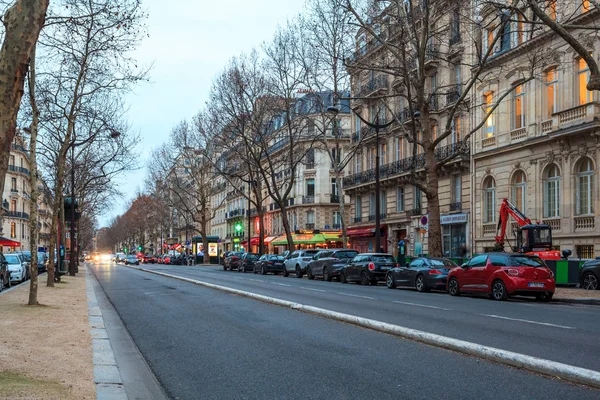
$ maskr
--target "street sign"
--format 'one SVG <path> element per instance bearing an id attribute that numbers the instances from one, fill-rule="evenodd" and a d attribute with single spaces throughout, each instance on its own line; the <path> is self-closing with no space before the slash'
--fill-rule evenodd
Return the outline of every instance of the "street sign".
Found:
<path id="1" fill-rule="evenodd" d="M 421 225 L 426 226 L 428 223 L 428 218 L 425 214 L 424 216 L 422 216 L 420 220 L 421 224 Z"/>

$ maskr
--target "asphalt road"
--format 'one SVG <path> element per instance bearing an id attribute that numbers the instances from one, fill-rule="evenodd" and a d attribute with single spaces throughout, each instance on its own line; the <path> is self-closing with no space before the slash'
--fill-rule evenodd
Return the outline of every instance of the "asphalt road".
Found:
<path id="1" fill-rule="evenodd" d="M 95 264 L 92 269 L 134 340 L 160 382 L 171 397 L 181 399 L 487 399 L 505 398 L 516 399 L 598 399 L 600 392 L 444 350 L 307 314 L 113 264 Z M 407 300 L 403 293 L 381 289 L 276 277 L 221 273 L 205 267 L 163 267 L 170 271 L 191 274 L 234 287 L 232 283 L 257 292 L 259 282 L 272 295 L 300 296 L 297 292 L 304 289 L 303 303 L 314 301 L 320 306 L 347 307 L 354 304 L 375 310 L 369 303 L 384 296 Z M 438 309 L 397 304 L 408 307 L 395 309 L 402 321 L 410 321 L 414 316 L 431 311 L 443 313 Z M 464 298 L 465 303 L 478 301 L 490 304 L 488 300 Z M 449 310 L 456 311 L 457 303 L 444 303 Z M 368 315 L 375 318 L 393 314 L 388 308 L 381 315 Z M 450 297 L 432 294 L 441 301 Z M 256 278 L 263 282 L 240 280 Z"/>
<path id="2" fill-rule="evenodd" d="M 483 297 L 453 297 L 441 292 L 421 293 L 408 289 L 389 289 L 382 283 L 377 287 L 296 278 L 292 275 L 288 278 L 268 274 L 264 276 L 223 270 L 214 266 L 170 266 L 149 264 L 141 267 L 170 273 L 309 305 L 382 321 L 441 335 L 595 370 L 600 371 L 600 306 L 577 306 L 554 303 L 546 304 L 527 299 L 514 301 L 499 302 Z"/>

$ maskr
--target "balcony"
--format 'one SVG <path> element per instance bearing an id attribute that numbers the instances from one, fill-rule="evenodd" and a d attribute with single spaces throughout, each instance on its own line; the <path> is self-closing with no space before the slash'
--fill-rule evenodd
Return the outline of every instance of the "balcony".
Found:
<path id="1" fill-rule="evenodd" d="M 462 207 L 462 203 L 460 202 L 453 202 L 455 203 L 451 203 L 449 208 L 450 210 L 450 212 L 461 211 Z"/>
<path id="2" fill-rule="evenodd" d="M 456 44 L 461 42 L 461 37 L 460 32 L 453 32 L 449 40 L 449 45 L 452 46 Z"/>
<path id="3" fill-rule="evenodd" d="M 10 192 L 10 196 L 13 197 L 17 197 L 19 192 L 18 189 L 11 189 Z"/>
<path id="4" fill-rule="evenodd" d="M 25 219 L 29 219 L 29 214 L 24 212 L 8 211 L 7 211 L 5 215 L 6 217 L 13 218 Z"/>
<path id="5" fill-rule="evenodd" d="M 312 162 L 306 162 L 305 165 L 305 169 L 307 170 L 311 170 L 315 169 L 315 165 L 314 161 L 310 161 Z"/>
<path id="6" fill-rule="evenodd" d="M 460 91 L 458 87 L 459 86 L 457 86 L 446 93 L 446 105 L 451 105 L 458 101 L 460 97 Z"/>
<path id="7" fill-rule="evenodd" d="M 315 228 L 315 223 L 306 223 L 305 225 L 305 229 L 310 230 L 314 230 Z"/>
<path id="8" fill-rule="evenodd" d="M 239 217 L 243 217 L 245 214 L 246 209 L 235 209 L 226 213 L 226 219 L 230 219 Z"/>
<path id="9" fill-rule="evenodd" d="M 340 199 L 338 195 L 332 194 L 330 196 L 330 203 L 339 203 L 340 201 Z"/>
<path id="10" fill-rule="evenodd" d="M 542 223 L 547 225 L 550 226 L 551 230 L 554 232 L 560 232 L 561 230 L 561 219 L 559 218 L 553 218 L 551 219 L 543 219 Z"/>
<path id="11" fill-rule="evenodd" d="M 353 222 L 356 223 L 361 223 L 362 221 L 362 217 L 356 217 L 356 215 L 353 219 Z"/>
<path id="12" fill-rule="evenodd" d="M 593 102 L 562 111 L 553 114 L 551 119 L 541 122 L 540 131 L 545 134 L 549 134 L 555 131 L 575 125 L 594 122 L 596 117 L 600 114 L 600 103 Z"/>
<path id="13" fill-rule="evenodd" d="M 13 143 L 11 147 L 13 149 L 11 150 L 19 151 L 25 153 L 28 157 L 29 155 L 29 150 L 28 150 L 23 146 L 19 144 Z"/>
<path id="14" fill-rule="evenodd" d="M 413 217 L 422 215 L 422 211 L 421 207 L 417 207 L 406 211 L 407 216 Z"/>
<path id="15" fill-rule="evenodd" d="M 332 225 L 332 229 L 336 230 L 340 230 L 341 228 L 341 224 L 339 223 L 333 223 Z"/>
<path id="16" fill-rule="evenodd" d="M 578 216 L 574 217 L 575 226 L 575 230 L 576 232 L 583 231 L 590 231 L 595 229 L 595 217 L 593 216 Z"/>
<path id="17" fill-rule="evenodd" d="M 313 196 L 303 196 L 302 199 L 302 204 L 314 204 L 315 202 L 315 197 Z"/>
<path id="18" fill-rule="evenodd" d="M 12 172 L 15 172 L 24 174 L 28 176 L 30 175 L 30 171 L 27 168 L 15 166 L 16 165 L 10 165 L 9 163 L 8 168 L 8 170 Z"/>
<path id="19" fill-rule="evenodd" d="M 496 144 L 496 137 L 494 136 L 490 137 L 489 137 L 482 140 L 482 148 L 485 148 L 493 146 Z"/>
<path id="20" fill-rule="evenodd" d="M 496 232 L 497 232 L 497 228 L 495 223 L 485 223 L 482 227 L 483 235 L 486 236 L 495 236 Z"/>
<path id="21" fill-rule="evenodd" d="M 519 140 L 525 138 L 527 135 L 527 129 L 526 127 L 522 127 L 522 128 L 515 129 L 510 131 L 510 137 L 511 141 Z"/>
<path id="22" fill-rule="evenodd" d="M 357 93 L 357 97 L 367 97 L 381 90 L 384 90 L 388 88 L 388 80 L 387 76 L 382 75 L 370 80 L 365 84 L 361 86 Z"/>
<path id="23" fill-rule="evenodd" d="M 369 215 L 368 218 L 369 222 L 372 222 L 376 220 L 376 215 Z M 381 213 L 380 216 L 380 220 L 385 220 L 387 218 L 387 214 L 385 213 Z"/>

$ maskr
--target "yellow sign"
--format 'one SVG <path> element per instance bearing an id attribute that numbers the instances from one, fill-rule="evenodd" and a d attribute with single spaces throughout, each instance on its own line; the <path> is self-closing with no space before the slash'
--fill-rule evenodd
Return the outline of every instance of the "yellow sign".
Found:
<path id="1" fill-rule="evenodd" d="M 217 243 L 210 243 L 208 244 L 209 250 L 209 256 L 212 257 L 216 257 L 218 253 L 217 246 L 218 246 Z"/>

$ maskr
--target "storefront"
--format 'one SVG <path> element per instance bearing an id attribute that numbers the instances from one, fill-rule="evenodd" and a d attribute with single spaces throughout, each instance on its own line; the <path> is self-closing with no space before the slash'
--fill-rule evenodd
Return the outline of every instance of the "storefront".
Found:
<path id="1" fill-rule="evenodd" d="M 375 250 L 375 225 L 363 227 L 350 228 L 346 231 L 350 242 L 350 247 L 362 253 L 383 251 L 384 253 L 388 253 L 388 242 L 387 237 L 388 227 L 385 225 L 381 225 L 380 230 L 380 242 L 382 249 Z"/>
<path id="2" fill-rule="evenodd" d="M 340 231 L 336 231 L 324 232 L 316 230 L 314 231 L 297 231 L 291 236 L 295 247 L 295 249 L 319 249 L 342 248 L 343 245 Z M 282 252 L 282 250 L 287 249 L 287 237 L 283 234 L 282 236 L 272 239 L 271 244 L 273 248 L 277 248 L 275 252 Z"/>
<path id="3" fill-rule="evenodd" d="M 466 248 L 467 238 L 468 214 L 451 214 L 441 216 L 440 221 L 442 226 L 443 244 L 443 253 L 445 257 L 450 257 L 454 258 L 463 257 L 464 248 Z"/>

